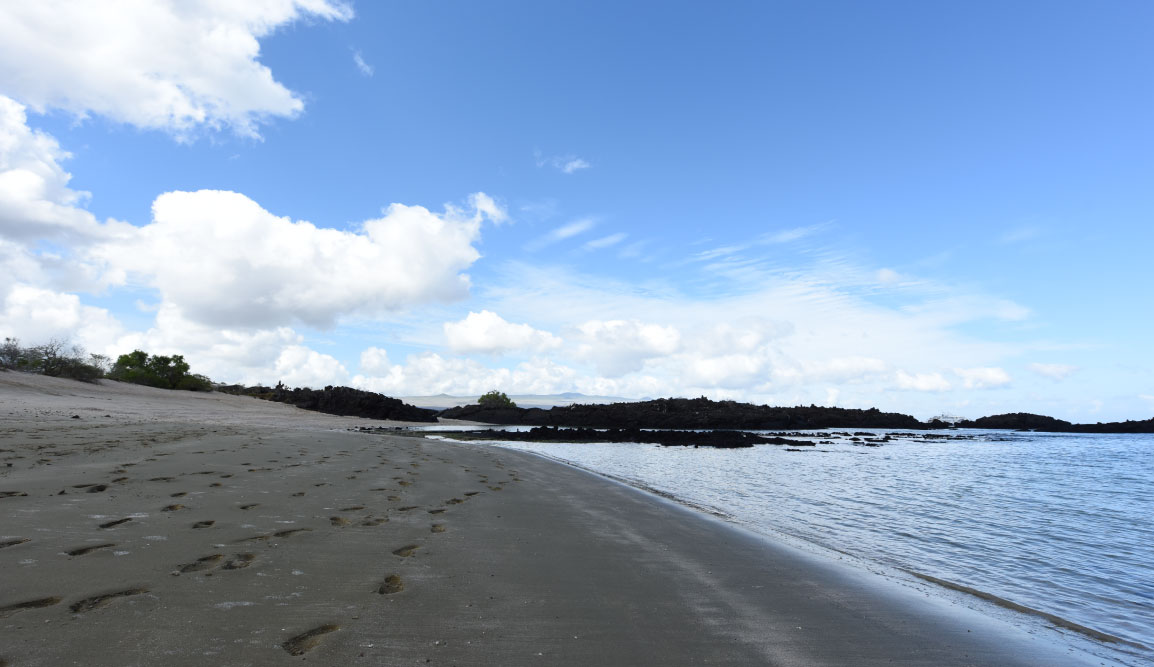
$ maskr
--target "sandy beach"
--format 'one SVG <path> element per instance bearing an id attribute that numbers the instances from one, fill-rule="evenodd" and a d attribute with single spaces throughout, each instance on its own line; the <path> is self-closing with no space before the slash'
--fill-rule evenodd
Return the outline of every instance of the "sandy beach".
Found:
<path id="1" fill-rule="evenodd" d="M 328 665 L 1057 665 L 1100 664 L 1026 625 L 1012 624 L 846 564 L 804 552 L 631 487 L 523 452 L 348 430 L 390 423 L 328 416 L 244 397 L 166 391 L 105 381 L 100 386 L 10 372 L 0 374 L 0 665 L 266 665 L 299 662 Z"/>

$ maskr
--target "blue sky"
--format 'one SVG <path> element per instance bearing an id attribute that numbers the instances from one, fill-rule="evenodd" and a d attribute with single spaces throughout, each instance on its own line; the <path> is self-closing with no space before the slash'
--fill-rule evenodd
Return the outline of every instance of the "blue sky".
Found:
<path id="1" fill-rule="evenodd" d="M 197 3 L 48 2 L 0 9 L 0 272 L 0 333 L 29 343 L 65 336 L 96 352 L 184 353 L 196 368 L 221 381 L 351 384 L 395 395 L 566 392 L 622 396 L 699 395 L 773 403 L 880 407 L 918 415 L 1036 411 L 1078 421 L 1148 418 L 1154 411 L 1154 356 L 1149 351 L 1154 148 L 1150 3 L 1017 2 L 450 3 L 278 1 L 236 8 Z"/>

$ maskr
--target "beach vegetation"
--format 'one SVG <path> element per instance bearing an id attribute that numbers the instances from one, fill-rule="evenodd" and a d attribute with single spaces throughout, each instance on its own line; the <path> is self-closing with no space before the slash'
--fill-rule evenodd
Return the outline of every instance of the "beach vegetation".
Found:
<path id="1" fill-rule="evenodd" d="M 102 355 L 87 355 L 82 347 L 60 339 L 53 339 L 44 344 L 27 347 L 21 345 L 18 339 L 7 337 L 0 346 L 0 368 L 57 377 L 63 377 L 88 382 L 95 382 L 104 375 L 107 358 Z"/>
<path id="2" fill-rule="evenodd" d="M 120 355 L 107 374 L 110 379 L 160 388 L 199 391 L 212 391 L 212 383 L 206 376 L 190 373 L 190 366 L 181 355 L 152 355 L 140 350 L 135 350 L 131 353 Z"/>
<path id="3" fill-rule="evenodd" d="M 478 400 L 478 405 L 489 408 L 517 408 L 516 404 L 503 392 L 492 390 L 481 396 Z"/>

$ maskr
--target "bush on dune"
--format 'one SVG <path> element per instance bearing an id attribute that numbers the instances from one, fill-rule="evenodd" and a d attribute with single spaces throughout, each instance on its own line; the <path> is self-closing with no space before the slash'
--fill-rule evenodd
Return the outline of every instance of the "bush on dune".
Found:
<path id="1" fill-rule="evenodd" d="M 166 356 L 162 355 L 150 355 L 140 350 L 136 350 L 131 353 L 120 355 L 107 375 L 110 379 L 160 388 L 196 391 L 212 391 L 212 383 L 206 376 L 189 373 L 190 367 L 181 355 Z"/>
<path id="2" fill-rule="evenodd" d="M 54 339 L 45 344 L 29 347 L 22 347 L 16 338 L 5 338 L 0 348 L 0 368 L 57 377 L 61 377 L 93 383 L 104 376 L 108 361 L 107 356 L 95 354 L 87 355 L 80 346 L 70 345 L 65 341 Z"/>

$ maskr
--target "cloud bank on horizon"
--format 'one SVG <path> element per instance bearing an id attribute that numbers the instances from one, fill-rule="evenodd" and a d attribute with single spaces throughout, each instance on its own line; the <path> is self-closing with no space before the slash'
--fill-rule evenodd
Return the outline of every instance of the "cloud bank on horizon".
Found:
<path id="1" fill-rule="evenodd" d="M 1072 137 L 1065 122 L 992 141 L 980 154 L 974 140 L 1033 113 L 1049 99 L 1010 98 L 1008 109 L 966 129 L 976 112 L 956 109 L 953 89 L 925 90 L 921 71 L 875 56 L 893 80 L 840 112 L 795 108 L 790 94 L 841 95 L 866 75 L 839 70 L 862 58 L 851 46 L 786 72 L 757 62 L 792 62 L 757 32 L 828 21 L 812 9 L 772 17 L 754 9 L 720 9 L 702 40 L 728 47 L 688 58 L 673 29 L 697 19 L 666 8 L 669 33 L 647 37 L 659 58 L 641 58 L 625 48 L 636 35 L 597 19 L 610 5 L 530 11 L 530 4 L 499 9 L 532 17 L 543 41 L 564 28 L 606 44 L 601 65 L 580 62 L 566 49 L 510 39 L 478 56 L 475 8 L 455 8 L 458 17 L 321 0 L 226 3 L 57 2 L 0 7 L 0 334 L 33 343 L 64 337 L 99 353 L 179 353 L 216 381 L 302 385 L 348 384 L 394 395 L 578 392 L 626 397 L 703 395 L 757 402 L 875 407 L 918 414 L 1036 411 L 1078 421 L 1149 417 L 1154 363 L 1142 342 L 1150 325 L 1150 263 L 1130 260 L 1125 281 L 1115 274 L 1150 239 L 1151 192 L 1125 186 L 1149 181 L 1149 164 L 1136 155 L 1154 143 L 1142 114 L 1114 119 L 1129 141 L 1125 146 L 1090 120 Z M 975 80 L 998 69 L 1041 82 L 1056 64 L 1027 59 L 1028 46 L 1003 44 L 1005 62 L 983 64 L 970 58 L 985 30 L 975 8 L 953 44 L 954 86 L 974 94 Z M 441 19 L 445 37 L 439 52 L 415 64 L 404 47 Z M 678 72 L 710 92 L 713 108 L 679 97 Z M 912 57 L 925 47 L 900 29 L 895 47 Z M 1107 187 L 1086 175 L 1106 161 L 1115 179 Z M 850 8 L 879 25 L 890 25 L 884 9 Z M 957 114 L 949 131 L 922 121 L 936 114 Z M 914 32 L 939 18 L 916 14 L 902 18 Z M 1058 17 L 1050 31 L 1077 31 L 1077 17 Z M 926 118 L 890 117 L 916 100 Z M 980 84 L 980 100 L 1006 99 L 992 83 Z M 1081 209 L 1054 189 L 1061 182 L 1076 190 Z M 497 16 L 486 16 L 493 30 L 513 30 Z M 1108 251 L 1110 259 L 1088 260 L 1090 247 Z M 822 74 L 836 75 L 825 90 L 813 88 Z M 1109 25 L 1122 31 L 1131 22 L 1119 14 Z M 1065 148 L 1046 143 L 1062 132 Z"/>

